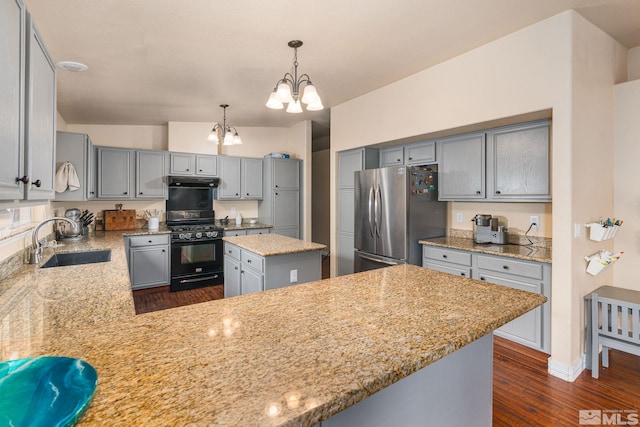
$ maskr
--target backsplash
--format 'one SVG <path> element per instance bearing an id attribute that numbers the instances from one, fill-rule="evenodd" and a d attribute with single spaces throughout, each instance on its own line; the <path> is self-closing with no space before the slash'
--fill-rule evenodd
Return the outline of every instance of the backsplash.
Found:
<path id="1" fill-rule="evenodd" d="M 552 249 L 552 239 L 547 237 L 527 236 L 523 234 L 508 233 L 507 238 L 509 244 L 539 247 L 548 249 Z M 473 230 L 467 230 L 450 228 L 448 233 L 449 237 L 473 239 Z"/>

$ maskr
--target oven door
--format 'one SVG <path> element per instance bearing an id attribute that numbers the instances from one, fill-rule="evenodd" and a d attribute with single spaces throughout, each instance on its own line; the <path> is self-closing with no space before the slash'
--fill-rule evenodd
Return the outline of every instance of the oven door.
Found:
<path id="1" fill-rule="evenodd" d="M 212 240 L 177 242 L 171 242 L 171 284 L 170 289 L 171 291 L 190 289 L 223 283 L 223 241 L 220 239 Z"/>

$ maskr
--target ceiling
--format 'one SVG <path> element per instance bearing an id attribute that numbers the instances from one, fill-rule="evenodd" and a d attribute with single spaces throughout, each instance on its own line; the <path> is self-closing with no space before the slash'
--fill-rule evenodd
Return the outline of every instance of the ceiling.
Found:
<path id="1" fill-rule="evenodd" d="M 309 74 L 326 107 L 331 107 L 422 70 L 563 11 L 573 9 L 628 48 L 640 46 L 640 0 L 296 0 L 107 0 L 24 0 L 55 62 L 66 60 L 84 62 L 90 69 L 82 74 L 58 70 L 58 104 L 60 113 L 68 124 L 105 124 L 158 125 L 173 121 L 222 121 L 221 103 L 229 104 L 226 121 L 234 126 L 290 126 L 302 120 L 312 120 L 325 128 L 329 123 L 329 110 L 293 114 L 267 109 L 264 105 L 277 80 L 292 68 L 293 50 L 287 46 L 288 40 L 299 39 L 305 43 L 298 51 L 299 72 Z"/>

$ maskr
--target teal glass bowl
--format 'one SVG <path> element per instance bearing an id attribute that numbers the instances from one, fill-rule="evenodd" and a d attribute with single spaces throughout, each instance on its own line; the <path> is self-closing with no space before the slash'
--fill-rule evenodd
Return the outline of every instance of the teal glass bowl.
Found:
<path id="1" fill-rule="evenodd" d="M 0 362 L 0 425 L 15 426 L 72 426 L 80 419 L 88 407 L 96 389 L 98 376 L 96 370 L 89 364 L 83 360 L 65 357 L 45 356 Z"/>

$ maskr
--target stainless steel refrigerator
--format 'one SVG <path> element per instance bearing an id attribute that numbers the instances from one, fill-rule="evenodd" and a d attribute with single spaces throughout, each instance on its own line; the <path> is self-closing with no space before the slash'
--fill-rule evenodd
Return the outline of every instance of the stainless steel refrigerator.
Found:
<path id="1" fill-rule="evenodd" d="M 355 173 L 355 245 L 354 268 L 355 272 L 365 271 L 405 263 L 421 265 L 422 252 L 418 239 L 444 236 L 446 232 L 446 202 L 438 202 L 438 183 L 437 166 L 399 166 L 359 171 Z"/>

